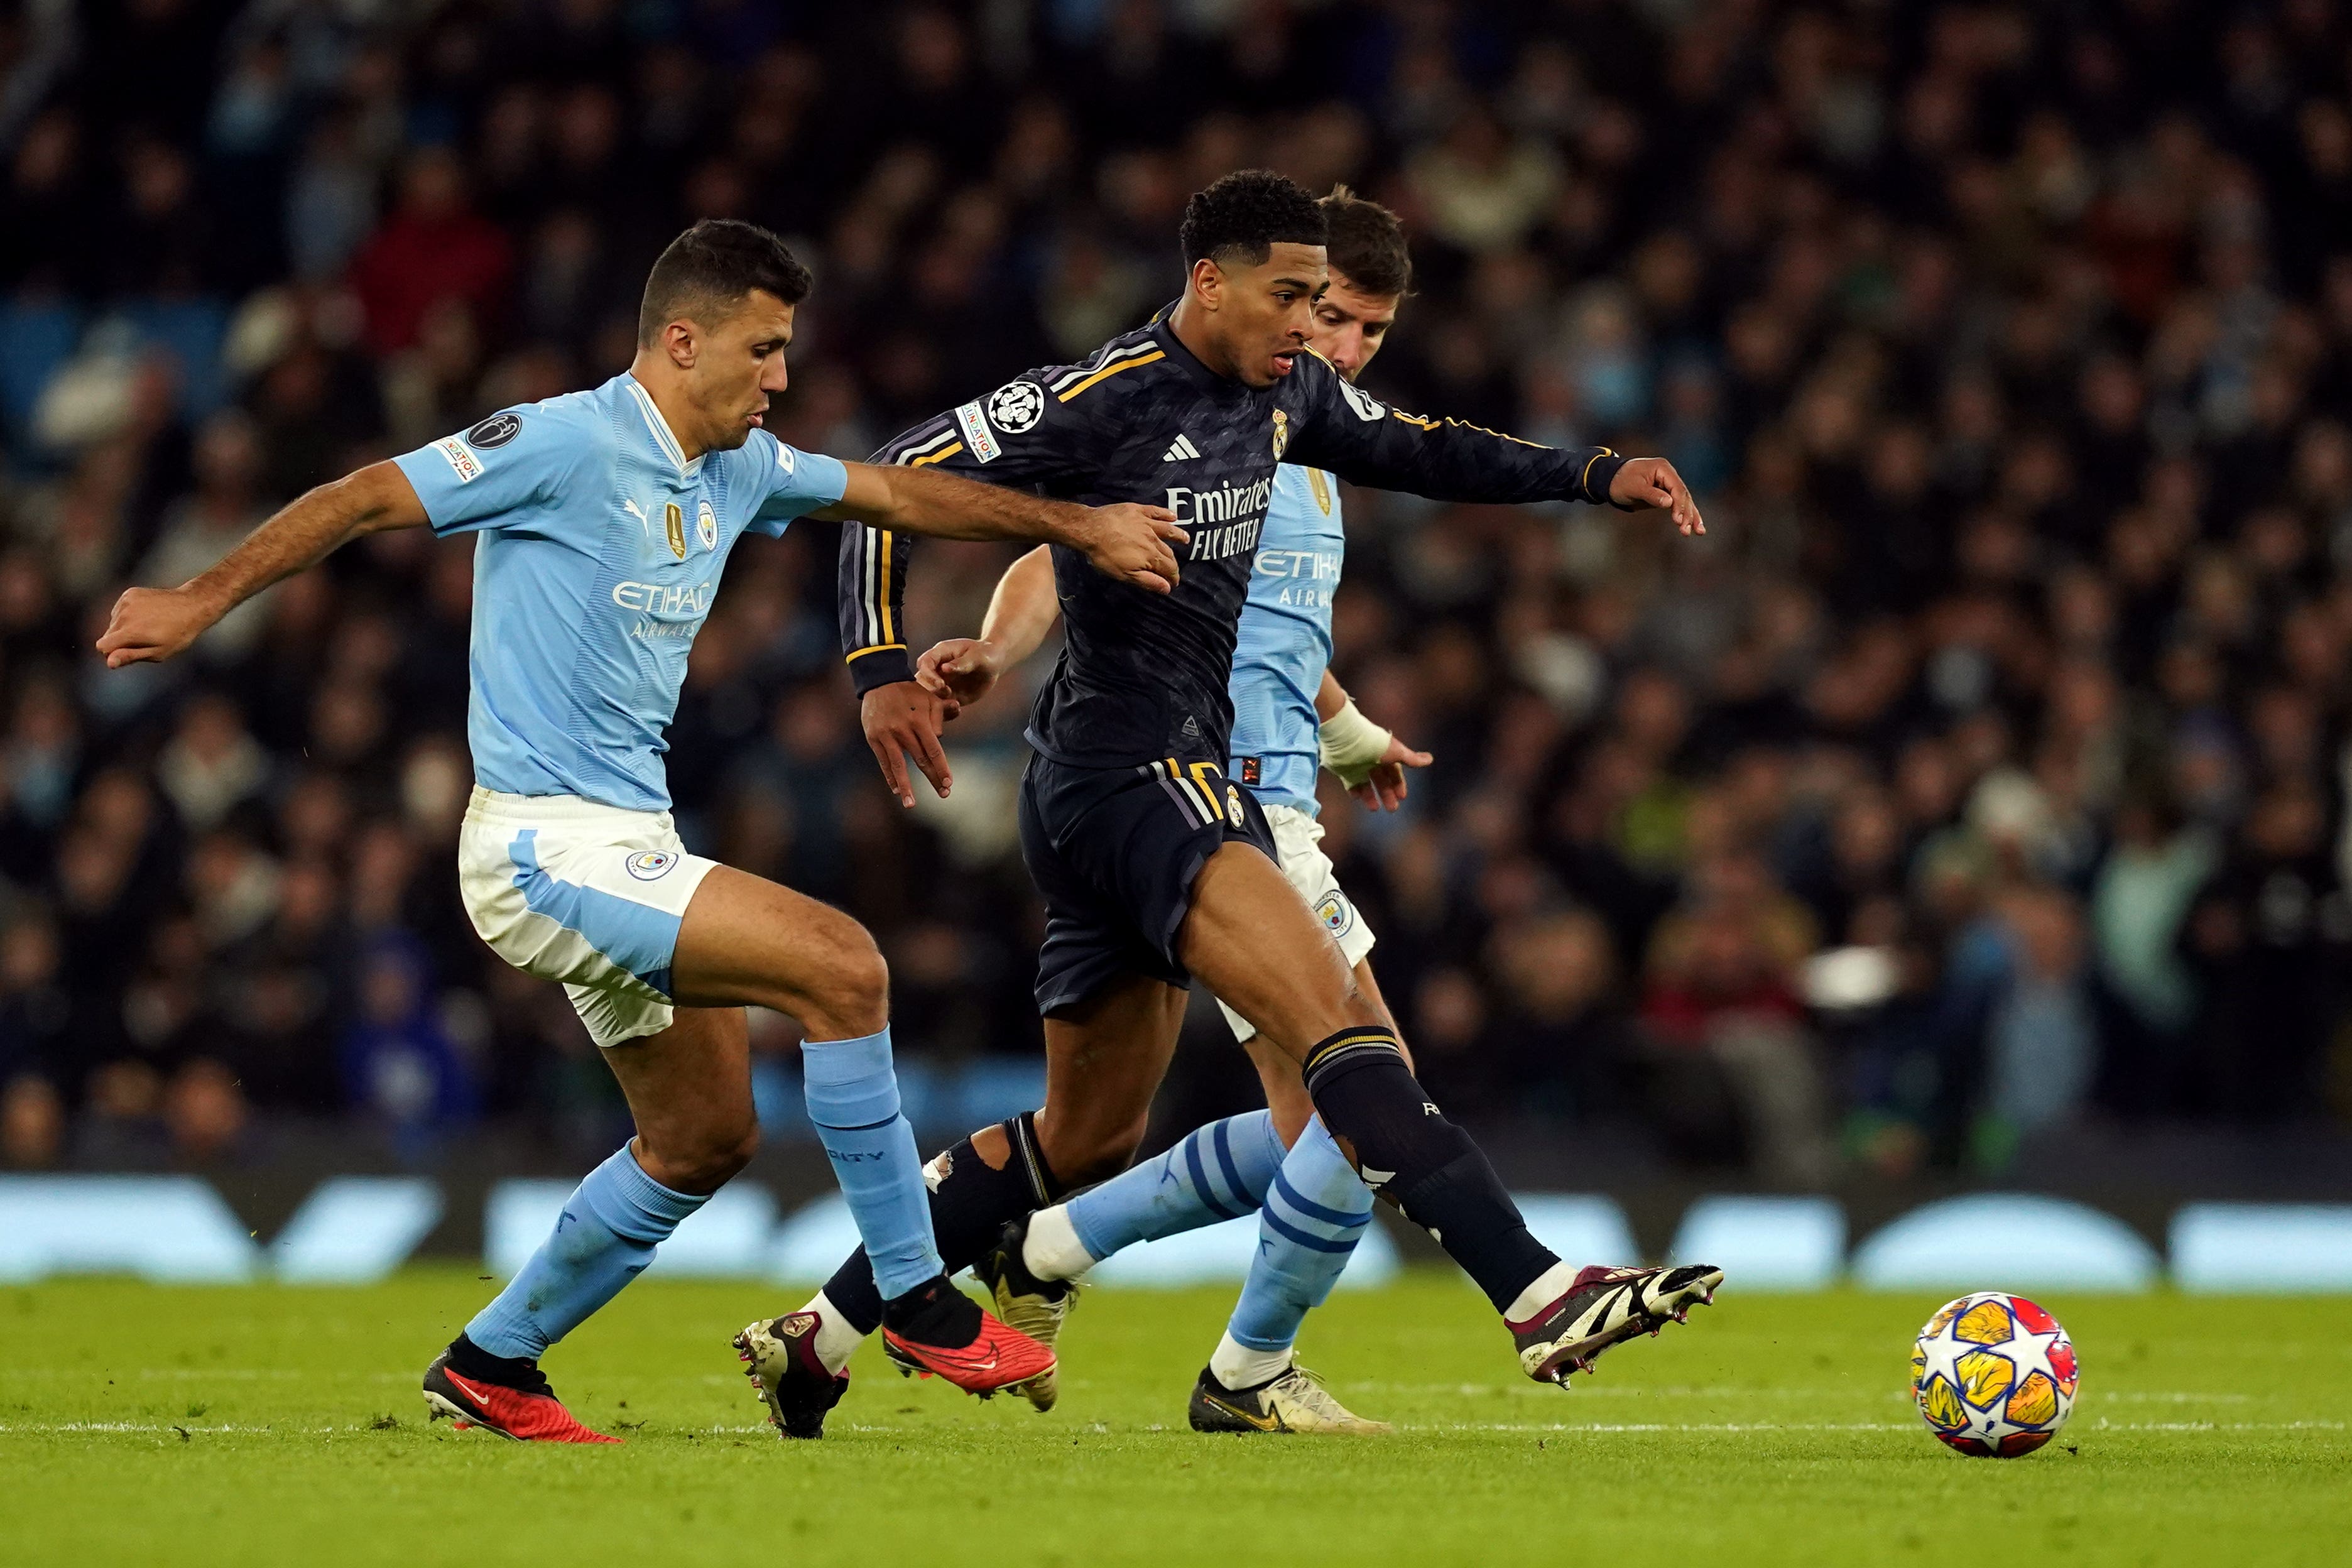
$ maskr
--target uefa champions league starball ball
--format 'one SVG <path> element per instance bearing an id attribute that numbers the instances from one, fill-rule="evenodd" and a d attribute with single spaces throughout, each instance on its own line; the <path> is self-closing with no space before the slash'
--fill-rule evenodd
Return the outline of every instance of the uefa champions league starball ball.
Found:
<path id="1" fill-rule="evenodd" d="M 2044 1309 L 2024 1298 L 1995 1290 L 1967 1295 L 1942 1307 L 1920 1331 L 1912 1360 L 1912 1394 L 1921 1415 L 1936 1436 L 1956 1451 L 1973 1457 L 2012 1458 L 2030 1454 L 2048 1443 L 2072 1415 L 2078 1382 L 2077 1360 L 2069 1335 Z"/>

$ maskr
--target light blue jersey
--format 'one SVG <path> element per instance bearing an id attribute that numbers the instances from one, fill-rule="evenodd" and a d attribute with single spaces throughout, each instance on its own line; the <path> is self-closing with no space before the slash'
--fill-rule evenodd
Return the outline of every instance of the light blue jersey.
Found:
<path id="1" fill-rule="evenodd" d="M 693 640 L 709 610 L 728 553 L 745 529 L 780 536 L 792 520 L 840 500 L 847 477 L 839 460 L 794 449 L 761 429 L 741 447 L 687 459 L 651 395 L 625 372 L 597 388 L 510 409 L 395 459 L 419 495 L 436 534 L 483 531 L 476 550 L 468 737 L 478 784 L 490 790 L 528 796 L 571 795 L 625 809 L 657 813 L 669 805 L 663 756 Z"/>
<path id="2" fill-rule="evenodd" d="M 1333 598 L 1340 579 L 1345 544 L 1340 505 L 1333 479 L 1320 470 L 1286 463 L 1278 466 L 1240 625 L 1229 690 L 1234 711 L 1229 774 L 1253 788 L 1263 804 L 1290 805 L 1315 814 L 1319 721 L 1314 700 L 1333 651 L 1331 626 Z"/>

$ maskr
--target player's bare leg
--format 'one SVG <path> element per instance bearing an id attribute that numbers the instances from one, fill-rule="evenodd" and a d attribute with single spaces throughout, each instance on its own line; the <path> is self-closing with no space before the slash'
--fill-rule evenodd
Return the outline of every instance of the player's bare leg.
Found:
<path id="1" fill-rule="evenodd" d="M 740 1007 L 680 1006 L 671 1027 L 659 1033 L 608 1048 L 604 1055 L 629 1106 L 635 1129 L 632 1148 L 647 1176 L 672 1189 L 702 1195 L 716 1191 L 747 1164 L 758 1148 L 759 1130 L 751 1098 L 747 1018 Z"/>
<path id="2" fill-rule="evenodd" d="M 1293 1146 L 1315 1113 L 1313 1102 L 1307 1090 L 1298 1061 L 1259 1033 L 1242 1043 L 1259 1078 L 1276 1129 L 1286 1148 Z M 1381 1018 L 1393 1030 L 1394 1019 L 1373 973 L 1369 957 L 1355 963 L 1350 972 L 1354 984 L 1379 1012 Z M 1398 1045 L 1409 1068 L 1414 1065 L 1410 1049 L 1401 1039 Z"/>
<path id="3" fill-rule="evenodd" d="M 1129 977 L 1108 984 L 1088 1000 L 1044 1020 L 1047 1068 L 1045 1102 L 1033 1118 L 1037 1143 L 1055 1175 L 1067 1187 L 1089 1184 L 1115 1174 L 1130 1162 L 1147 1130 L 1150 1105 L 1176 1047 L 1187 1004 L 1186 991 L 1149 978 Z M 1013 1152 L 1006 1130 L 1000 1124 L 972 1134 L 973 1150 L 992 1167 L 1001 1169 Z"/>
<path id="4" fill-rule="evenodd" d="M 1721 1272 L 1705 1265 L 1663 1269 L 1571 1268 L 1534 1238 L 1482 1153 L 1421 1089 L 1379 1005 L 1359 984 L 1335 944 L 1267 858 L 1247 845 L 1227 844 L 1212 856 L 1197 879 L 1177 948 L 1185 966 L 1301 1067 L 1307 1089 L 1325 1123 L 1367 1182 L 1432 1234 L 1486 1291 L 1514 1333 L 1525 1371 L 1540 1381 L 1558 1381 L 1618 1341 L 1655 1328 L 1710 1299 Z"/>

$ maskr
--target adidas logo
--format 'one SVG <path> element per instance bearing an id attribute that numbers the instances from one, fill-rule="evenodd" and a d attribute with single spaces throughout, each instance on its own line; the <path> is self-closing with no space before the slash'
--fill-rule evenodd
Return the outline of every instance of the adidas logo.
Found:
<path id="1" fill-rule="evenodd" d="M 1162 456 L 1162 461 L 1170 463 L 1198 458 L 1201 455 L 1186 435 L 1181 432 Z"/>

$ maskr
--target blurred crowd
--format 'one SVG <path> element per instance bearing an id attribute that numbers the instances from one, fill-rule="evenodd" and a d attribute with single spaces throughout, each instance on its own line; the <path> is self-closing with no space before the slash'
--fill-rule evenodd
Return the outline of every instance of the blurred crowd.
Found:
<path id="1" fill-rule="evenodd" d="M 1010 0 L 848 7 L 753 0 L 0 0 L 0 1163 L 111 1165 L 259 1157 L 280 1121 L 323 1117 L 425 1163 L 483 1119 L 608 1148 L 615 1100 L 560 992 L 507 971 L 475 941 L 455 900 L 471 543 L 380 535 L 236 612 L 181 663 L 108 673 L 87 650 L 121 586 L 183 581 L 306 486 L 625 365 L 645 266 L 694 216 L 747 216 L 784 232 L 817 270 L 778 434 L 852 458 L 916 418 L 1125 330 L 1181 287 L 1173 230 L 1186 194 L 1229 168 L 1263 163 L 1391 203 L 1414 237 L 1418 288 L 1368 385 L 1398 403 L 1549 439 L 1667 454 L 1705 500 L 1706 542 L 1592 509 L 1465 510 L 1353 490 L 1338 668 L 1365 710 L 1437 755 L 1395 817 L 1328 801 L 1329 847 L 1382 941 L 1374 962 L 1433 1090 L 1465 1112 L 1631 1126 L 1674 1157 L 1794 1185 L 1953 1165 L 1989 1171 L 2087 1119 L 2273 1125 L 2352 1110 L 2346 792 L 2352 572 L 2352 16 L 2335 0 L 1774 5 L 1757 0 Z M 956 797 L 901 814 L 877 784 L 834 646 L 830 528 L 739 548 L 674 728 L 671 779 L 688 844 L 849 907 L 891 957 L 901 1058 L 937 1074 L 1034 1052 L 1034 906 L 1011 843 L 1020 703 L 1008 694 L 958 722 Z M 919 558 L 908 616 L 919 638 L 969 631 L 1003 556 L 951 545 Z M 760 1018 L 762 1070 L 790 1074 L 789 1027 Z"/>

